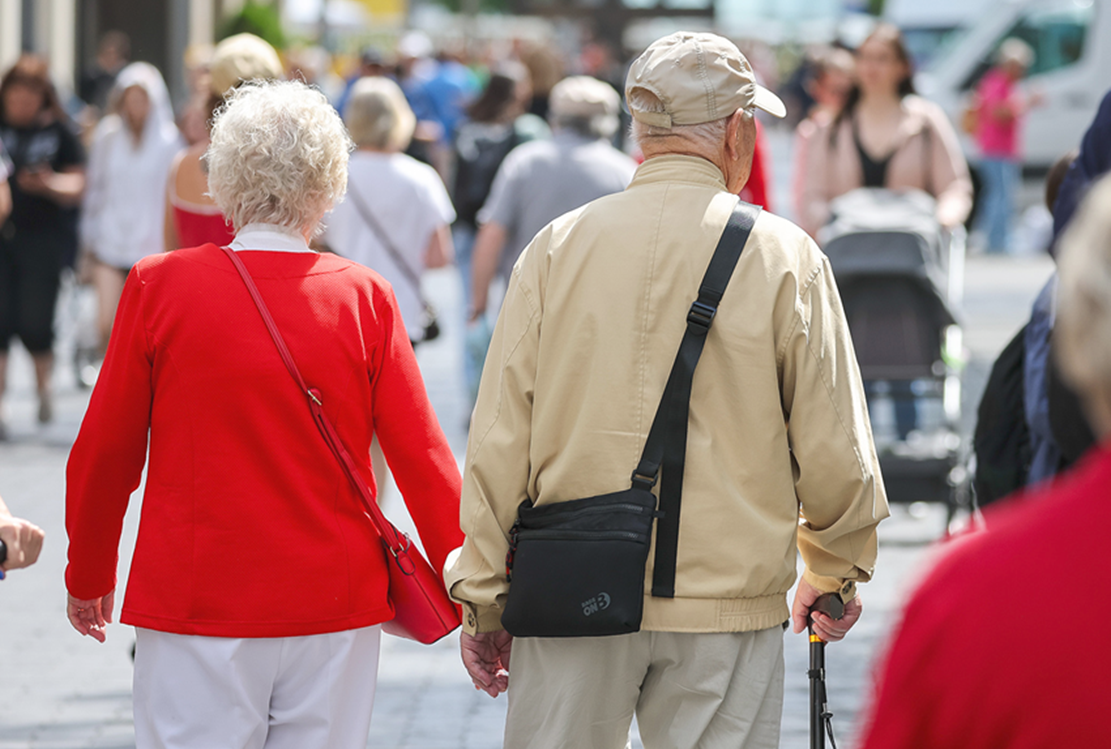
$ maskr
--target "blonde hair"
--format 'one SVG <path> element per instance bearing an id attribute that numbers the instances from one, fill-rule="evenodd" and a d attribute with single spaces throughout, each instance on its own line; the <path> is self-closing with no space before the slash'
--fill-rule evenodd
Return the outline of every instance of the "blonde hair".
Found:
<path id="1" fill-rule="evenodd" d="M 1086 399 L 1096 398 L 1111 407 L 1111 177 L 1104 177 L 1090 191 L 1062 239 L 1059 260 L 1058 312 L 1054 336 L 1057 346 L 1057 356 L 1063 374 Z"/>
<path id="2" fill-rule="evenodd" d="M 403 93 L 396 83 L 385 77 L 363 77 L 355 83 L 346 107 L 344 119 L 351 137 L 359 147 L 367 147 L 382 151 L 402 151 L 409 145 L 415 129 L 416 118 Z"/>
<path id="3" fill-rule="evenodd" d="M 237 231 L 254 222 L 275 224 L 297 231 L 318 220 L 341 199 L 346 190 L 348 157 L 354 147 L 339 117 L 322 93 L 298 81 L 280 82 L 249 82 L 228 93 L 226 102 L 215 114 L 210 145 L 204 157 L 208 170 L 209 194 Z"/>

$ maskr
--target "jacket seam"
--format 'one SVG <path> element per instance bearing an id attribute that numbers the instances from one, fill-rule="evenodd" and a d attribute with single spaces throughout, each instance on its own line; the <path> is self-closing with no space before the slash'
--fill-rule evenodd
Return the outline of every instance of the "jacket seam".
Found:
<path id="1" fill-rule="evenodd" d="M 466 466 L 468 470 L 473 466 L 476 459 L 490 433 L 496 426 L 500 418 L 503 403 L 504 393 L 503 385 L 499 381 L 498 397 L 494 415 L 485 431 L 476 439 L 473 453 Z M 504 371 L 506 363 L 511 360 L 526 337 L 537 313 L 526 293 L 525 297 L 529 304 L 531 314 L 521 334 L 501 363 L 500 369 Z M 493 510 L 492 504 L 488 500 L 475 504 L 468 522 L 468 527 L 474 528 L 481 508 L 484 504 Z M 514 274 L 519 276 L 515 267 Z M 467 529 L 463 529 L 465 534 Z"/>
<path id="2" fill-rule="evenodd" d="M 647 382 L 648 364 L 648 338 L 647 331 L 652 307 L 651 302 L 655 263 L 659 245 L 659 240 L 664 214 L 664 208 L 671 185 L 665 183 L 663 195 L 661 197 L 655 230 L 649 256 L 649 266 L 647 270 L 647 281 L 642 301 L 644 309 L 640 339 L 639 373 L 640 391 L 638 396 L 637 423 L 637 434 L 645 433 L 645 442 L 647 442 L 647 435 L 644 428 L 645 410 L 645 395 Z M 645 446 L 638 443 L 638 447 L 633 456 L 634 468 L 639 465 L 641 454 Z"/>
<path id="3" fill-rule="evenodd" d="M 777 367 L 781 368 L 786 355 L 786 350 L 792 337 L 798 329 L 802 321 L 802 314 L 800 309 L 803 299 L 809 292 L 820 273 L 822 267 L 820 263 L 803 282 L 802 287 L 796 296 L 795 317 L 795 321 L 784 337 L 777 353 Z"/>
<path id="4" fill-rule="evenodd" d="M 839 424 L 847 438 L 857 462 L 861 480 L 866 483 L 868 475 L 864 462 L 857 445 L 856 445 L 833 396 L 833 389 L 827 378 L 826 370 L 821 359 L 813 349 L 813 342 L 808 334 L 807 339 L 807 349 L 818 365 L 819 375 Z M 852 538 L 852 534 L 848 534 L 847 538 L 851 560 L 857 560 L 860 555 Z M 814 283 L 810 283 L 806 286 L 807 294 Z M 858 511 L 858 520 L 863 510 L 863 506 Z M 874 476 L 873 478 L 873 506 L 874 502 Z M 855 561 L 851 561 L 852 566 L 856 566 Z"/>

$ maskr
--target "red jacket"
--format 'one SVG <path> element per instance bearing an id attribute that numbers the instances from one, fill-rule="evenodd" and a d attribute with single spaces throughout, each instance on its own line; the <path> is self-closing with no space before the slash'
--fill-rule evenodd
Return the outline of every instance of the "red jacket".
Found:
<path id="1" fill-rule="evenodd" d="M 954 747 L 969 749 L 1030 749 L 1107 746 L 1111 692 L 1106 671 L 1111 661 L 1111 641 L 1104 632 L 1111 617 L 1111 602 L 1101 572 L 1108 527 L 1111 523 L 1111 445 L 1092 450 L 1073 473 L 988 517 L 988 530 L 954 542 L 907 606 L 901 628 L 882 669 L 863 749 L 896 749 Z"/>
<path id="2" fill-rule="evenodd" d="M 174 633 L 230 637 L 275 637 L 308 635 L 369 626 L 390 619 L 384 551 L 360 501 L 314 425 L 306 401 L 284 365 L 243 282 L 226 256 L 214 244 L 145 258 L 130 273 L 122 295 L 108 352 L 67 468 L 68 590 L 80 600 L 103 596 L 115 587 L 119 537 L 130 494 L 138 487 L 149 445 L 149 461 L 141 519 L 122 618 L 123 623 Z M 331 254 L 248 251 L 241 253 L 307 382 L 322 391 L 325 409 L 353 457 L 361 456 L 366 479 L 373 483 L 368 454 L 375 431 L 434 568 L 442 569 L 447 553 L 463 542 L 458 526 L 460 483 L 458 467 L 430 405 L 392 290 L 377 273 Z"/>

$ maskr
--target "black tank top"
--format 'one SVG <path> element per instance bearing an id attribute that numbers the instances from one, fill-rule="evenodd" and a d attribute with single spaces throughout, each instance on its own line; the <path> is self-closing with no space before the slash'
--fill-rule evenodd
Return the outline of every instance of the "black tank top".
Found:
<path id="1" fill-rule="evenodd" d="M 882 188 L 886 186 L 886 177 L 889 164 L 894 154 L 894 150 L 881 160 L 873 159 L 865 150 L 859 136 L 857 124 L 854 118 L 852 124 L 852 131 L 854 142 L 859 156 L 863 178 L 863 186 L 871 188 Z"/>

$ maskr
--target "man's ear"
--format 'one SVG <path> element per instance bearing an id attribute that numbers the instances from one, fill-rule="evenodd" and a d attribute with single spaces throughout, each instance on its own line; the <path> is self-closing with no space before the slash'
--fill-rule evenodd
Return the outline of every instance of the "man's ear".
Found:
<path id="1" fill-rule="evenodd" d="M 741 147 L 741 133 L 744 119 L 746 115 L 743 109 L 734 113 L 729 119 L 727 124 L 726 141 L 726 155 L 731 159 L 736 159 L 740 155 Z"/>

